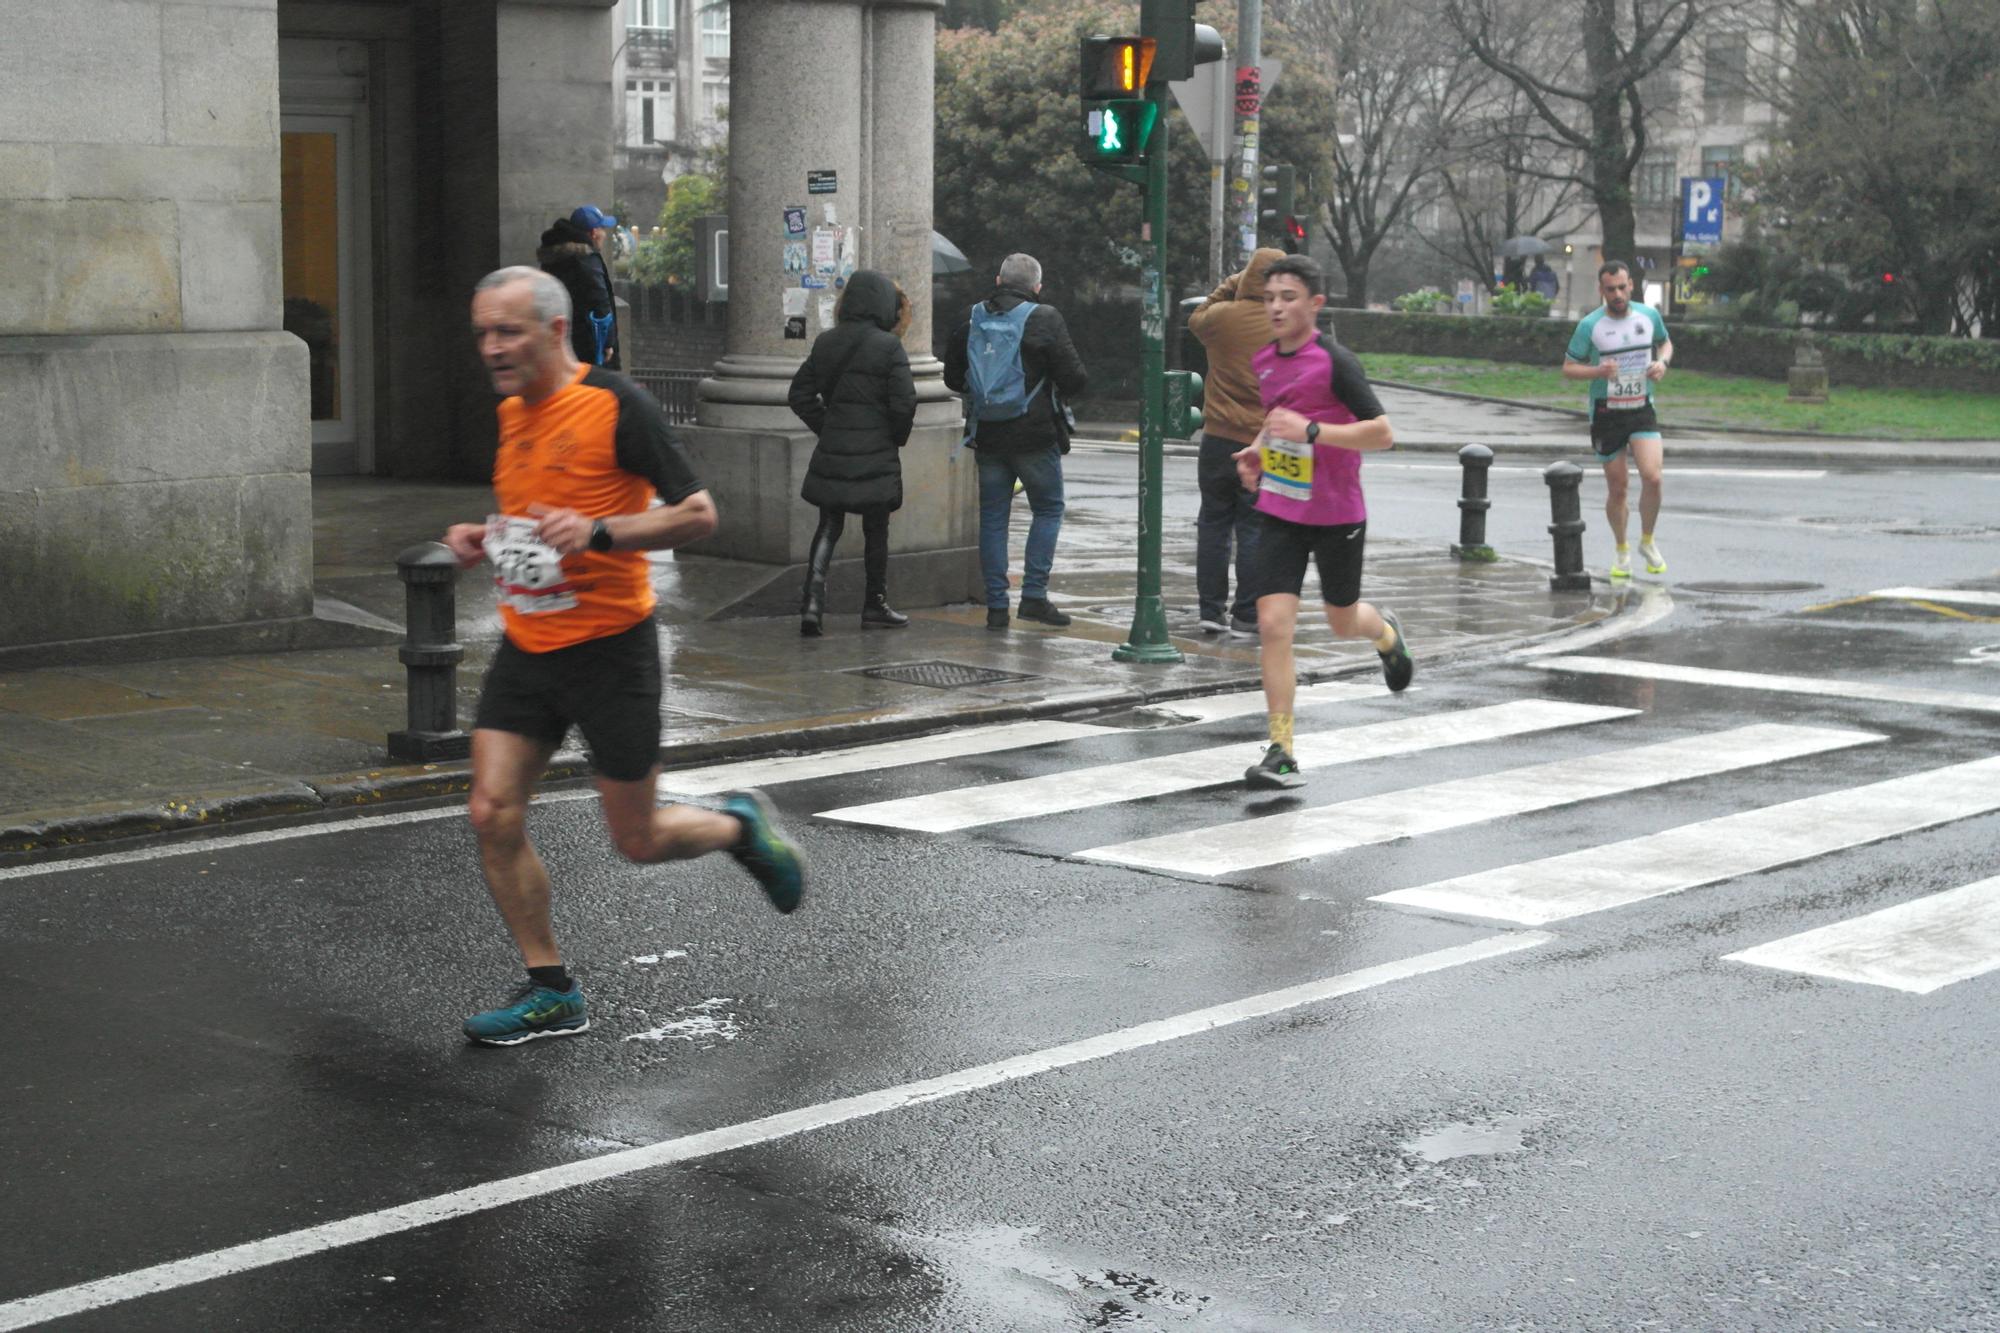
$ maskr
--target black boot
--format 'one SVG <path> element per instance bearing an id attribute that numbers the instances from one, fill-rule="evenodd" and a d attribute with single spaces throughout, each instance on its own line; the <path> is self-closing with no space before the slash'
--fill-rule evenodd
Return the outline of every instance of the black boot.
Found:
<path id="1" fill-rule="evenodd" d="M 864 570 L 867 588 L 861 619 L 862 628 L 899 628 L 907 626 L 909 617 L 890 608 L 886 599 L 886 579 L 888 559 L 888 515 L 885 510 L 864 514 Z"/>
<path id="2" fill-rule="evenodd" d="M 836 511 L 821 510 L 821 519 L 810 548 L 800 614 L 800 632 L 803 637 L 821 637 L 828 573 L 844 522 L 844 516 Z"/>

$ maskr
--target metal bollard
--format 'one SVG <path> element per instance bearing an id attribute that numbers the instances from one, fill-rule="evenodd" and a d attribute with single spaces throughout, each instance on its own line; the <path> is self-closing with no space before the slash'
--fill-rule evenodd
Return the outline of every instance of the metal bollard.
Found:
<path id="1" fill-rule="evenodd" d="M 1465 561 L 1488 563 L 1498 560 L 1497 553 L 1486 542 L 1486 514 L 1492 504 L 1488 498 L 1488 484 L 1493 455 L 1489 447 L 1471 443 L 1457 452 L 1463 468 L 1462 495 L 1458 502 L 1461 513 L 1459 540 L 1451 548 L 1452 554 Z"/>
<path id="2" fill-rule="evenodd" d="M 455 637 L 455 583 L 458 562 L 442 543 L 426 542 L 410 547 L 397 556 L 398 575 L 406 584 L 406 641 L 397 654 L 407 669 L 407 729 L 389 733 L 388 750 L 393 758 L 423 762 L 467 758 L 470 753 L 470 736 L 458 728 L 456 716 L 456 670 L 465 653 Z"/>
<path id="3" fill-rule="evenodd" d="M 1583 471 L 1577 464 L 1565 461 L 1549 464 L 1542 475 L 1550 490 L 1552 521 L 1547 530 L 1554 538 L 1555 575 L 1550 579 L 1551 591 L 1588 591 L 1591 587 L 1590 577 L 1584 569 L 1582 538 L 1586 526 L 1581 517 L 1580 488 Z"/>

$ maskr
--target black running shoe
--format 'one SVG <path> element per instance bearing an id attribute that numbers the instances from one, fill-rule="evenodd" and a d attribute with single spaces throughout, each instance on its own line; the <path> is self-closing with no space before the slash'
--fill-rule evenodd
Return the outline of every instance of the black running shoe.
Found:
<path id="1" fill-rule="evenodd" d="M 1045 598 L 1024 598 L 1020 600 L 1016 614 L 1020 620 L 1040 623 L 1055 627 L 1066 627 L 1072 623 L 1072 617 L 1056 608 Z"/>
<path id="2" fill-rule="evenodd" d="M 1274 741 L 1268 748 L 1261 761 L 1245 771 L 1246 786 L 1258 789 L 1293 789 L 1303 786 L 1305 781 L 1292 755 Z"/>
<path id="3" fill-rule="evenodd" d="M 1387 686 L 1391 692 L 1402 692 L 1410 684 L 1414 674 L 1414 662 L 1407 649 L 1405 638 L 1398 619 L 1393 612 L 1384 610 L 1380 612 L 1383 619 L 1395 633 L 1396 639 L 1391 649 L 1385 652 L 1379 652 Z"/>

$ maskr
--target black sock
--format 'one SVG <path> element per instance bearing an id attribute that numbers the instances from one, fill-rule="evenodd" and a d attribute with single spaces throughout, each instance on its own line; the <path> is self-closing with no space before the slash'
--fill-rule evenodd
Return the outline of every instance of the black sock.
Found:
<path id="1" fill-rule="evenodd" d="M 564 964 L 536 967 L 526 969 L 531 980 L 537 984 L 562 993 L 566 993 L 571 990 L 574 984 Z"/>

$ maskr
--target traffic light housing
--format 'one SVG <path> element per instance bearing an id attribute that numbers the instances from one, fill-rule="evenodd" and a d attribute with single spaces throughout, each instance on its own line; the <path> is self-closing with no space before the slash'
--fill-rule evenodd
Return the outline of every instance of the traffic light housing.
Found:
<path id="1" fill-rule="evenodd" d="M 1307 252 L 1307 230 L 1303 218 L 1297 215 L 1288 215 L 1282 219 L 1283 228 L 1282 245 L 1287 254 L 1301 254 Z"/>
<path id="2" fill-rule="evenodd" d="M 1260 224 L 1282 233 L 1295 212 L 1296 172 L 1292 165 L 1274 164 L 1263 166 L 1261 174 L 1264 182 L 1260 190 Z"/>
<path id="3" fill-rule="evenodd" d="M 1224 52 L 1223 40 L 1212 26 L 1195 23 L 1195 9 L 1200 0 L 1140 0 L 1140 31 L 1157 41 L 1156 77 L 1163 82 L 1177 82 L 1192 78 L 1195 66 L 1220 60 Z"/>
<path id="4" fill-rule="evenodd" d="M 1203 379 L 1197 372 L 1183 371 L 1165 371 L 1164 378 L 1165 397 L 1164 436 L 1178 439 L 1191 439 L 1202 429 L 1203 417 L 1200 405 L 1203 400 Z"/>
<path id="5" fill-rule="evenodd" d="M 1132 36 L 1089 36 L 1080 41 L 1080 86 L 1083 123 L 1082 154 L 1088 162 L 1112 165 L 1144 162 L 1148 143 L 1159 114 L 1159 105 L 1146 99 L 1146 85 L 1152 75 L 1157 44 L 1152 38 Z"/>

